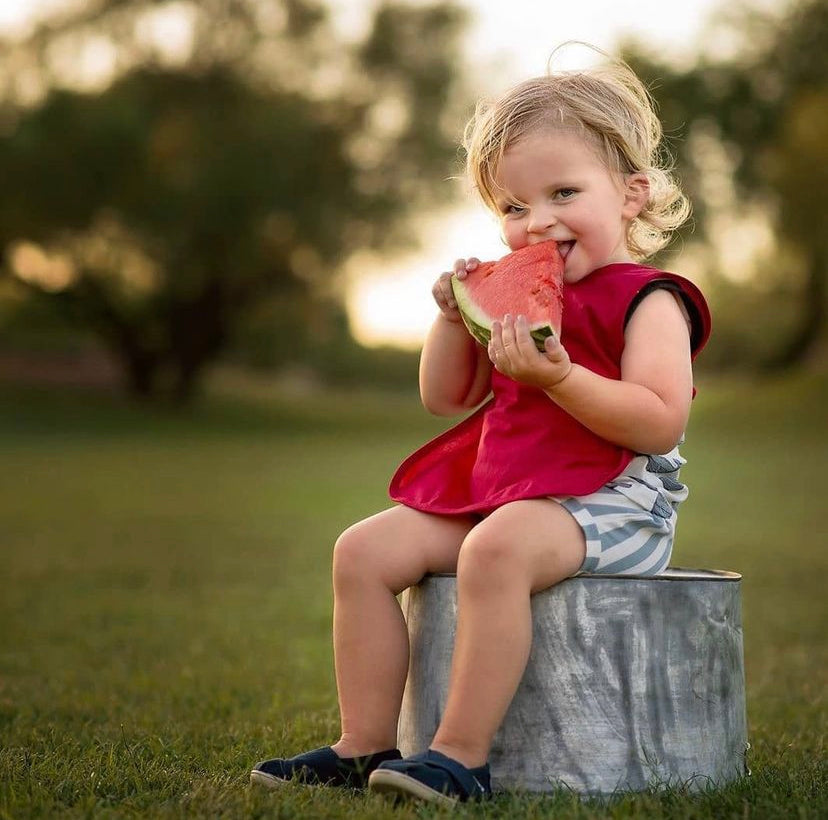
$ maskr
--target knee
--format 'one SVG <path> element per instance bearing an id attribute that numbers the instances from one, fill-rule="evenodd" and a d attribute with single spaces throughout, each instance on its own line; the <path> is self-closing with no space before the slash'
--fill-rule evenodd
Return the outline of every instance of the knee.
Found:
<path id="1" fill-rule="evenodd" d="M 518 567 L 512 543 L 507 533 L 498 528 L 479 527 L 470 532 L 464 541 L 459 554 L 457 570 L 458 584 L 473 589 L 502 584 L 505 579 L 514 574 Z"/>
<path id="2" fill-rule="evenodd" d="M 349 585 L 365 577 L 375 559 L 373 552 L 371 541 L 363 527 L 358 523 L 345 530 L 335 542 L 333 553 L 333 580 L 335 586 Z"/>

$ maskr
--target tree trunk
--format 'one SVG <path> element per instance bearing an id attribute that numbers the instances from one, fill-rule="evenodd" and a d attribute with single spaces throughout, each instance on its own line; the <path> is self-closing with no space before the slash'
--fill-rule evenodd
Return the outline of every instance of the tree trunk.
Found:
<path id="1" fill-rule="evenodd" d="M 181 365 L 177 368 L 175 381 L 172 388 L 172 401 L 177 405 L 183 405 L 190 404 L 195 397 L 200 375 L 207 361 L 197 363 L 193 362 Z"/>
<path id="2" fill-rule="evenodd" d="M 169 334 L 171 341 L 171 356 L 174 366 L 174 380 L 171 397 L 176 404 L 187 404 L 194 398 L 200 377 L 206 365 L 216 359 L 222 349 L 226 335 L 225 328 L 228 296 L 224 284 L 218 276 L 206 283 L 202 291 L 193 300 L 175 305 L 169 316 Z"/>
<path id="3" fill-rule="evenodd" d="M 128 394 L 132 397 L 142 401 L 148 401 L 154 397 L 157 385 L 157 377 L 159 362 L 157 357 L 144 351 L 136 349 L 122 349 L 119 352 L 124 363 Z"/>

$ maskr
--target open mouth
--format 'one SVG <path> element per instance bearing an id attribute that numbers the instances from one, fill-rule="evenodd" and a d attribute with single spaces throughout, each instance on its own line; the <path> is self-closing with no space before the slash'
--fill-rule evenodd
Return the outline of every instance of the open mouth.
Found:
<path id="1" fill-rule="evenodd" d="M 575 244 L 575 240 L 569 240 L 565 241 L 560 241 L 557 243 L 559 252 L 563 260 L 565 261 Z"/>

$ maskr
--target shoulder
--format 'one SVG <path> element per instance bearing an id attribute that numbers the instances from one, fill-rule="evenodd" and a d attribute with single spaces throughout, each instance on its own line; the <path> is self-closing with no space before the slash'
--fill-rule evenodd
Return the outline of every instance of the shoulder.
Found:
<path id="1" fill-rule="evenodd" d="M 628 305 L 624 320 L 625 329 L 644 301 L 650 303 L 651 308 L 669 309 L 671 301 L 677 307 L 685 322 L 689 326 L 693 356 L 699 353 L 706 344 L 710 335 L 712 323 L 708 304 L 700 288 L 690 280 L 678 274 L 643 265 L 628 265 L 626 271 L 618 272 L 628 278 L 632 296 Z M 664 295 L 655 300 L 647 298 L 660 291 L 665 291 Z M 672 299 L 666 298 L 672 294 Z"/>
<path id="2" fill-rule="evenodd" d="M 693 337 L 693 321 L 685 303 L 680 294 L 671 288 L 657 287 L 648 290 L 642 298 L 637 300 L 635 309 L 629 311 L 624 327 L 625 338 L 629 339 L 632 335 L 645 333 L 657 343 L 658 339 L 678 333 L 686 339 Z"/>

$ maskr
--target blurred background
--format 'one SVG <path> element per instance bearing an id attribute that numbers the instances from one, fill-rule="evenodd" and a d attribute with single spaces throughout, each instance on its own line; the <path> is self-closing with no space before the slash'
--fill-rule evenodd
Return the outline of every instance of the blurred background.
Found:
<path id="1" fill-rule="evenodd" d="M 828 709 L 825 476 L 828 471 L 828 294 L 828 5 L 822 0 L 642 0 L 390 2 L 343 0 L 0 0 L 0 817 L 273 817 L 273 804 L 243 788 L 253 761 L 330 743 L 338 730 L 330 641 L 330 548 L 343 528 L 387 505 L 387 480 L 405 455 L 456 420 L 429 418 L 417 397 L 417 349 L 435 313 L 429 288 L 457 257 L 497 258 L 505 252 L 495 224 L 463 183 L 459 139 L 475 100 L 552 67 L 576 67 L 597 59 L 578 39 L 623 56 L 643 75 L 659 105 L 677 170 L 694 203 L 694 218 L 656 262 L 699 282 L 715 314 L 712 340 L 697 364 L 698 393 L 683 452 L 691 498 L 683 508 L 672 564 L 742 572 L 752 781 L 694 803 L 685 795 L 639 797 L 635 817 L 826 817 Z M 380 803 L 290 791 L 279 797 L 279 817 L 387 817 Z M 576 796 L 569 811 L 548 816 L 585 817 Z M 529 816 L 507 800 L 501 817 Z"/>
<path id="2" fill-rule="evenodd" d="M 595 54 L 577 45 L 554 51 L 565 40 L 584 40 L 626 58 L 643 75 L 658 101 L 679 174 L 695 205 L 694 219 L 657 261 L 699 281 L 710 295 L 716 318 L 716 334 L 699 367 L 709 371 L 770 372 L 826 362 L 826 199 L 828 195 L 828 10 L 817 0 L 638 2 L 633 9 L 604 0 L 562 5 L 543 2 L 375 2 L 359 0 L 3 0 L 0 21 L 0 372 L 4 377 L 107 384 L 142 400 L 191 401 L 218 366 L 310 384 L 411 384 L 418 345 L 434 315 L 429 286 L 459 255 L 496 258 L 505 252 L 495 224 L 462 183 L 459 138 L 474 101 L 551 66 L 569 68 L 595 60 Z"/>

